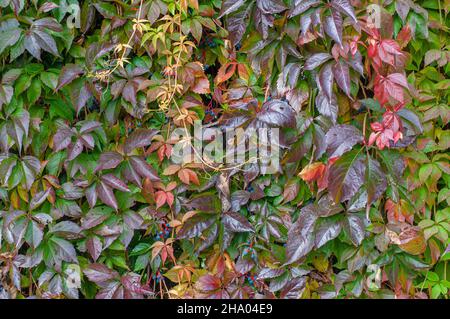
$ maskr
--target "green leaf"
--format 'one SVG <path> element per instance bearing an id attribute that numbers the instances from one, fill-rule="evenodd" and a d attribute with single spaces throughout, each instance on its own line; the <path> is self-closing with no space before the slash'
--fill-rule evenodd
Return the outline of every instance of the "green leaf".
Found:
<path id="1" fill-rule="evenodd" d="M 55 90 L 57 86 L 58 80 L 58 75 L 54 73 L 50 72 L 43 72 L 42 74 L 41 72 L 40 78 L 42 82 L 45 85 L 49 88 L 53 90 Z"/>
<path id="2" fill-rule="evenodd" d="M 17 20 L 7 20 L 7 22 L 15 21 L 17 24 L 15 24 L 11 23 L 9 27 L 11 27 L 2 31 L 0 27 L 0 54 L 2 54 L 5 49 L 9 46 L 11 46 L 15 44 L 19 39 L 21 34 L 21 29 L 17 27 L 18 25 Z M 1 26 L 3 27 L 5 23 L 2 23 Z"/>
<path id="3" fill-rule="evenodd" d="M 27 91 L 27 98 L 30 105 L 34 104 L 39 98 L 41 95 L 41 81 L 37 78 L 33 78 L 33 79 L 30 86 Z"/>

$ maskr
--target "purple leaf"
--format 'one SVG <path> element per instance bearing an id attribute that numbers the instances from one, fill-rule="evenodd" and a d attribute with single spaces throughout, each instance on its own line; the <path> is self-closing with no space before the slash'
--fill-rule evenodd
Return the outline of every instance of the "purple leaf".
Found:
<path id="1" fill-rule="evenodd" d="M 62 69 L 58 80 L 58 84 L 56 88 L 56 92 L 64 86 L 70 83 L 80 75 L 84 73 L 83 69 L 78 65 L 74 64 L 66 64 Z"/>
<path id="2" fill-rule="evenodd" d="M 52 2 L 46 2 L 40 7 L 38 11 L 40 12 L 44 12 L 45 13 L 50 11 L 54 9 L 59 7 L 58 5 Z"/>
<path id="3" fill-rule="evenodd" d="M 101 253 L 103 249 L 102 243 L 100 239 L 96 236 L 91 236 L 86 242 L 86 246 L 87 250 L 91 256 L 94 262 L 96 262 Z"/>
<path id="4" fill-rule="evenodd" d="M 157 130 L 149 129 L 138 129 L 136 130 L 130 134 L 126 140 L 124 148 L 124 152 L 128 154 L 132 152 L 134 149 L 150 145 L 152 141 L 152 139 L 158 132 Z"/>
<path id="5" fill-rule="evenodd" d="M 136 97 L 138 88 L 132 81 L 128 81 L 123 88 L 122 92 L 122 96 L 125 100 L 129 102 L 134 106 L 137 104 Z"/>
<path id="6" fill-rule="evenodd" d="M 102 181 L 109 186 L 115 189 L 117 189 L 124 192 L 128 192 L 130 191 L 127 185 L 122 181 L 118 178 L 112 174 L 106 174 L 101 177 Z"/>
<path id="7" fill-rule="evenodd" d="M 410 2 L 406 0 L 399 0 L 395 1 L 395 7 L 396 11 L 403 22 L 404 23 L 407 17 L 410 10 Z"/>
<path id="8" fill-rule="evenodd" d="M 110 151 L 102 153 L 98 162 L 100 164 L 96 167 L 95 171 L 99 171 L 102 170 L 115 168 L 121 163 L 123 159 L 122 155 L 116 152 Z"/>
<path id="9" fill-rule="evenodd" d="M 257 119 L 267 124 L 279 127 L 295 127 L 296 123 L 295 116 L 295 112 L 291 106 L 287 103 L 283 101 L 279 100 L 271 100 L 263 104 L 262 111 L 257 114 Z"/>
<path id="10" fill-rule="evenodd" d="M 277 277 L 281 275 L 285 272 L 285 269 L 281 268 L 264 268 L 260 270 L 257 276 L 258 281 L 259 280 L 270 279 Z"/>
<path id="11" fill-rule="evenodd" d="M 200 252 L 204 250 L 212 245 L 216 239 L 218 235 L 218 228 L 217 222 L 210 227 L 204 231 L 203 235 L 205 238 L 201 243 L 198 249 L 199 253 Z"/>
<path id="12" fill-rule="evenodd" d="M 287 283 L 281 291 L 280 294 L 280 298 L 285 299 L 299 299 L 306 286 L 307 278 L 305 277 L 296 277 L 298 278 L 294 278 Z"/>
<path id="13" fill-rule="evenodd" d="M 81 109 L 86 106 L 86 104 L 91 97 L 92 97 L 92 93 L 89 91 L 88 87 L 85 82 L 79 89 L 75 89 L 74 91 L 71 91 L 71 96 L 72 104 L 74 105 L 77 116 L 78 116 Z"/>
<path id="14" fill-rule="evenodd" d="M 364 183 L 365 171 L 364 159 L 360 156 L 358 151 L 352 151 L 343 155 L 331 166 L 328 178 L 329 184 L 328 189 L 335 202 L 342 202 L 350 199 L 355 195 Z"/>
<path id="15" fill-rule="evenodd" d="M 314 207 L 314 211 L 317 216 L 322 217 L 327 217 L 335 215 L 343 211 L 343 209 L 342 205 L 333 202 L 333 200 L 327 195 L 326 195 L 321 198 L 320 199 L 318 203 Z"/>
<path id="16" fill-rule="evenodd" d="M 86 189 L 85 194 L 87 200 L 90 208 L 94 207 L 96 203 L 97 199 L 97 194 L 95 184 L 92 185 Z"/>
<path id="17" fill-rule="evenodd" d="M 339 12 L 335 11 L 333 11 L 330 13 L 332 14 L 325 17 L 324 28 L 326 34 L 330 36 L 337 43 L 342 46 L 342 40 L 343 22 L 342 17 Z"/>
<path id="18" fill-rule="evenodd" d="M 37 248 L 42 241 L 44 234 L 43 230 L 43 226 L 40 225 L 34 221 L 30 221 L 28 224 L 25 236 L 25 239 L 29 245 L 33 247 L 34 249 Z"/>
<path id="19" fill-rule="evenodd" d="M 183 225 L 177 235 L 177 239 L 183 239 L 197 237 L 201 236 L 202 232 L 209 227 L 215 222 L 217 218 L 215 214 L 202 213 L 198 213 L 188 219 Z"/>
<path id="20" fill-rule="evenodd" d="M 81 136 L 80 135 L 79 139 L 84 146 L 85 147 L 88 149 L 93 149 L 95 145 L 95 141 L 92 135 L 88 134 L 86 134 Z"/>
<path id="21" fill-rule="evenodd" d="M 52 54 L 56 56 L 60 56 L 59 55 L 56 43 L 52 36 L 45 32 L 44 31 L 34 30 L 31 35 L 32 36 L 36 39 L 37 43 L 41 49 Z"/>
<path id="22" fill-rule="evenodd" d="M 323 53 L 316 53 L 310 56 L 306 61 L 304 67 L 305 70 L 312 70 L 316 68 L 321 65 L 333 57 L 328 53 L 321 52 Z"/>
<path id="23" fill-rule="evenodd" d="M 289 14 L 289 18 L 296 16 L 303 13 L 312 7 L 322 3 L 320 0 L 295 0 L 293 4 L 293 8 L 290 10 Z"/>
<path id="24" fill-rule="evenodd" d="M 243 5 L 245 1 L 243 0 L 224 0 L 223 2 L 222 0 L 222 5 L 219 17 L 217 18 L 220 18 L 233 12 L 237 10 Z"/>
<path id="25" fill-rule="evenodd" d="M 338 85 L 344 92 L 347 96 L 351 98 L 350 91 L 350 78 L 348 65 L 340 60 L 333 65 L 333 71 L 334 77 Z"/>
<path id="26" fill-rule="evenodd" d="M 137 172 L 131 164 L 130 162 L 127 162 L 122 172 L 124 176 L 127 181 L 131 182 L 140 187 L 142 187 L 142 176 L 139 174 Z"/>
<path id="27" fill-rule="evenodd" d="M 239 43 L 241 40 L 246 30 L 247 25 L 246 20 L 248 13 L 250 7 L 248 7 L 243 10 L 232 14 L 227 17 L 226 21 L 226 25 L 229 32 L 229 37 L 231 41 L 235 44 Z"/>
<path id="28" fill-rule="evenodd" d="M 311 204 L 302 209 L 300 215 L 296 221 L 289 230 L 288 235 L 288 239 L 286 245 L 286 254 L 287 260 L 285 264 L 290 264 L 295 262 L 310 252 L 314 246 L 314 237 L 313 232 L 314 226 L 318 218 L 314 210 L 314 206 Z"/>
<path id="29" fill-rule="evenodd" d="M 101 123 L 97 121 L 87 121 L 83 123 L 79 131 L 81 135 L 82 134 L 86 134 L 91 132 L 100 127 L 101 127 Z"/>
<path id="30" fill-rule="evenodd" d="M 360 245 L 365 236 L 365 227 L 363 222 L 361 218 L 354 214 L 348 214 L 346 219 L 344 221 L 344 228 L 353 244 L 356 246 Z"/>
<path id="31" fill-rule="evenodd" d="M 314 236 L 310 233 L 306 235 L 301 235 L 301 229 L 297 228 L 293 228 L 295 229 L 290 230 L 288 234 L 288 239 L 286 245 L 286 256 L 287 260 L 285 264 L 286 265 L 292 264 L 308 254 L 314 246 Z"/>
<path id="32" fill-rule="evenodd" d="M 87 276 L 89 280 L 95 283 L 103 283 L 114 279 L 118 279 L 119 275 L 115 270 L 113 270 L 102 264 L 96 263 L 92 264 L 89 264 L 85 270 L 83 271 L 86 276 Z"/>
<path id="33" fill-rule="evenodd" d="M 269 286 L 269 291 L 273 293 L 278 291 L 284 288 L 289 282 L 291 278 L 287 272 L 284 273 L 284 274 L 271 280 Z"/>
<path id="34" fill-rule="evenodd" d="M 109 218 L 112 211 L 109 207 L 104 206 L 100 206 L 90 210 L 89 211 L 83 219 L 82 217 L 81 223 L 81 227 L 84 229 L 90 229 L 95 227 L 99 225 L 104 221 Z"/>
<path id="35" fill-rule="evenodd" d="M 315 242 L 316 247 L 319 248 L 326 244 L 329 241 L 334 239 L 338 236 L 341 231 L 342 227 L 342 225 L 340 221 L 333 218 L 329 218 L 325 219 L 321 219 L 318 227 L 316 231 Z"/>
<path id="36" fill-rule="evenodd" d="M 232 211 L 236 212 L 239 211 L 241 206 L 247 204 L 250 198 L 250 193 L 246 191 L 242 190 L 234 192 L 231 196 L 231 207 Z"/>
<path id="37" fill-rule="evenodd" d="M 321 69 L 319 75 L 319 79 L 318 83 L 321 91 L 325 94 L 329 101 L 331 101 L 332 97 L 333 80 L 333 76 L 332 63 L 326 63 Z"/>
<path id="38" fill-rule="evenodd" d="M 40 54 L 41 56 L 41 49 L 39 44 L 38 41 L 34 35 L 34 33 L 30 33 L 24 36 L 24 45 L 26 50 L 34 57 L 40 61 L 41 59 Z"/>
<path id="39" fill-rule="evenodd" d="M 362 142 L 363 137 L 360 131 L 355 127 L 351 125 L 341 124 L 336 125 L 329 129 L 325 136 L 326 146 L 327 144 L 327 150 L 331 158 L 340 156 L 346 152 L 352 149 L 352 147 L 358 143 Z"/>
<path id="40" fill-rule="evenodd" d="M 53 233 L 57 235 L 59 237 L 63 237 L 69 239 L 73 239 L 82 237 L 81 232 L 82 231 L 81 227 L 77 224 L 71 221 L 62 221 L 55 225 L 50 229 L 49 233 Z"/>
<path id="41" fill-rule="evenodd" d="M 73 131 L 67 128 L 60 128 L 54 136 L 53 139 L 54 151 L 57 152 L 68 147 L 71 142 L 71 138 L 74 134 Z"/>
<path id="42" fill-rule="evenodd" d="M 98 196 L 102 202 L 109 206 L 113 208 L 117 211 L 118 209 L 118 205 L 112 189 L 107 185 L 104 182 L 100 181 L 101 182 L 97 183 L 96 189 Z"/>
<path id="43" fill-rule="evenodd" d="M 336 98 L 334 94 L 332 96 L 331 100 L 330 100 L 321 92 L 320 91 L 316 98 L 316 107 L 320 114 L 321 114 L 329 118 L 330 118 L 333 123 L 336 123 L 338 114 L 338 106 Z"/>
<path id="44" fill-rule="evenodd" d="M 227 212 L 222 215 L 222 222 L 226 228 L 230 231 L 235 232 L 252 232 L 254 231 L 253 227 L 244 216 L 243 216 L 238 213 L 231 212 Z"/>
<path id="45" fill-rule="evenodd" d="M 142 225 L 144 221 L 144 220 L 141 215 L 140 215 L 136 212 L 130 210 L 125 212 L 124 211 L 123 218 L 124 222 L 132 229 L 139 229 Z"/>
<path id="46" fill-rule="evenodd" d="M 156 171 L 142 158 L 138 156 L 133 156 L 129 158 L 129 162 L 134 169 L 141 177 L 145 177 L 148 178 L 153 181 L 159 181 L 160 179 L 158 176 Z"/>
<path id="47" fill-rule="evenodd" d="M 52 242 L 57 246 L 55 247 L 57 250 L 57 254 L 60 259 L 64 261 L 78 263 L 77 256 L 75 249 L 71 243 L 63 239 L 57 237 L 53 237 L 51 238 Z"/>
<path id="48" fill-rule="evenodd" d="M 111 85 L 111 93 L 113 96 L 116 100 L 123 90 L 123 89 L 127 82 L 125 79 L 121 79 L 116 81 Z"/>
<path id="49" fill-rule="evenodd" d="M 48 17 L 34 21 L 31 27 L 42 30 L 45 28 L 49 29 L 56 32 L 61 32 L 64 30 L 63 29 L 56 19 Z"/>
<path id="50" fill-rule="evenodd" d="M 75 143 L 70 144 L 68 147 L 68 155 L 67 160 L 70 161 L 74 159 L 79 155 L 80 155 L 83 149 L 83 144 L 81 139 L 77 139 Z"/>
<path id="51" fill-rule="evenodd" d="M 348 16 L 352 19 L 354 23 L 357 23 L 357 21 L 353 7 L 350 3 L 349 0 L 332 0 L 331 4 L 333 8 L 334 8 L 340 12 Z"/>
<path id="52" fill-rule="evenodd" d="M 257 0 L 256 3 L 257 3 L 257 7 L 265 14 L 274 14 L 279 13 L 287 9 L 282 0 Z"/>
<path id="53" fill-rule="evenodd" d="M 46 199 L 49 194 L 51 189 L 50 188 L 45 191 L 41 191 L 35 194 L 31 200 L 29 205 L 29 209 L 32 210 L 33 210 L 41 205 Z"/>
<path id="54" fill-rule="evenodd" d="M 360 52 L 358 51 L 356 51 L 355 55 L 350 55 L 348 60 L 345 61 L 345 63 L 347 63 L 357 72 L 363 77 L 364 77 L 364 72 L 362 60 L 362 56 Z"/>
<path id="55" fill-rule="evenodd" d="M 367 185 L 366 184 L 367 191 L 367 204 L 370 205 L 374 202 L 379 199 L 386 190 L 387 186 L 386 174 L 383 172 L 379 163 L 377 160 L 373 159 L 369 156 L 367 159 L 366 177 Z"/>

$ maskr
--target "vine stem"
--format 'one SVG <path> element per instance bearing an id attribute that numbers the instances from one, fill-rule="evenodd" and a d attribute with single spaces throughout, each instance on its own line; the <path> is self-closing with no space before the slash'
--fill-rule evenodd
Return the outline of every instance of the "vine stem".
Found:
<path id="1" fill-rule="evenodd" d="M 141 20 L 141 16 L 143 4 L 143 0 L 140 0 L 140 3 L 138 11 L 137 19 L 137 23 L 134 24 L 132 33 L 127 42 L 124 46 L 122 53 L 120 57 L 117 61 L 113 69 L 109 70 L 106 75 L 106 77 L 109 77 L 114 71 L 118 69 L 119 66 L 123 66 L 123 62 L 128 49 L 126 48 L 130 47 L 131 42 L 133 39 L 136 33 L 137 27 L 139 24 Z M 119 5 L 122 5 L 116 1 Z"/>
<path id="2" fill-rule="evenodd" d="M 195 156 L 200 160 L 203 165 L 215 171 L 226 171 L 236 169 L 247 164 L 252 162 L 254 159 L 250 159 L 234 166 L 223 168 L 214 166 L 208 163 L 204 160 L 202 155 L 198 153 L 198 151 L 193 145 L 191 141 L 192 137 L 187 127 L 186 122 L 184 118 L 181 119 L 183 126 L 187 139 L 187 141 L 194 152 Z M 180 64 L 182 49 L 180 48 L 178 55 L 176 59 L 174 69 L 175 67 L 174 87 L 168 100 L 167 105 L 169 105 L 173 102 L 177 109 L 179 115 L 182 115 L 181 109 L 175 99 L 176 92 L 178 83 L 178 68 Z M 178 24 L 179 28 L 181 28 L 181 15 L 178 16 L 180 20 Z M 182 46 L 184 39 L 180 36 L 180 46 Z M 183 34 L 180 29 L 180 35 Z M 268 89 L 267 87 L 266 94 L 267 94 Z M 170 81 L 169 84 L 170 87 Z"/>

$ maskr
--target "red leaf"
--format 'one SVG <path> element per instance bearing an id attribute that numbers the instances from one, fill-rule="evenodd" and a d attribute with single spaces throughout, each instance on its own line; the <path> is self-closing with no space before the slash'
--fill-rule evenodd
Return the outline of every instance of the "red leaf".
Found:
<path id="1" fill-rule="evenodd" d="M 374 93 L 376 98 L 382 106 L 392 99 L 399 102 L 404 104 L 404 88 L 408 89 L 408 84 L 404 75 L 400 73 L 395 73 L 384 77 L 378 74 L 375 79 L 374 88 Z"/>
<path id="2" fill-rule="evenodd" d="M 220 279 L 212 275 L 207 274 L 199 278 L 196 284 L 196 288 L 202 291 L 207 292 L 211 292 L 220 289 L 221 285 L 221 283 Z"/>

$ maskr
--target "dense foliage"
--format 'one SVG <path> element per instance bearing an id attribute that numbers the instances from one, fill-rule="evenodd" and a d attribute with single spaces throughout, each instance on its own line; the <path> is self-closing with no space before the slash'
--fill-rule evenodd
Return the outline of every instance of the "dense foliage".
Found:
<path id="1" fill-rule="evenodd" d="M 394 298 L 448 298 L 450 285 L 450 232 L 449 99 L 449 2 L 436 0 L 179 0 L 0 0 L 0 297 L 5 298 Z M 236 166 L 213 162 L 199 154 L 178 164 L 172 157 L 176 143 L 192 148 L 194 121 L 214 128 L 280 128 L 280 167 L 275 174 L 264 174 L 258 162 L 246 160 Z M 185 132 L 185 138 L 173 138 L 175 128 Z"/>

